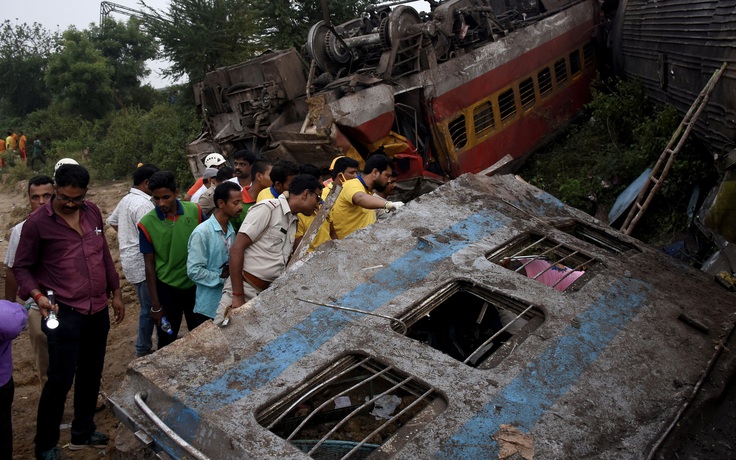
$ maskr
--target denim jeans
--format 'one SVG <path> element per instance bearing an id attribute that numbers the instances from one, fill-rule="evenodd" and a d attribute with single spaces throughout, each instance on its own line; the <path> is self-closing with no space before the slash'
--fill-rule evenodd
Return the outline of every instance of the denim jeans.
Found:
<path id="1" fill-rule="evenodd" d="M 82 443 L 94 433 L 96 426 L 93 420 L 95 414 L 110 324 L 108 308 L 94 314 L 83 314 L 59 302 L 59 326 L 52 330 L 48 329 L 44 320 L 42 328 L 48 339 L 49 360 L 48 379 L 43 389 L 38 408 L 36 440 L 36 453 L 39 454 L 55 447 L 59 440 L 60 428 L 68 392 L 74 383 L 74 417 L 71 428 L 71 443 Z"/>
<path id="2" fill-rule="evenodd" d="M 154 322 L 150 315 L 151 301 L 149 291 L 145 280 L 134 285 L 136 289 L 137 294 L 140 304 L 140 311 L 138 321 L 138 334 L 135 347 L 136 351 L 136 356 L 140 357 L 151 353 L 153 349 L 152 335 L 155 328 Z"/>

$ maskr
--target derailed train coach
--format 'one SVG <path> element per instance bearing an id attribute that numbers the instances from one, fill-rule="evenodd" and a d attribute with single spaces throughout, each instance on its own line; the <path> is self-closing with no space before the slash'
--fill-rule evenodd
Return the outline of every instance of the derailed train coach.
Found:
<path id="1" fill-rule="evenodd" d="M 436 458 L 445 459 L 510 458 L 675 458 L 662 452 L 698 402 L 725 347 L 733 347 L 736 297 L 703 274 L 630 237 L 624 235 L 510 175 L 465 175 L 421 196 L 386 218 L 341 240 L 328 243 L 291 268 L 253 301 L 237 310 L 225 329 L 207 322 L 165 349 L 132 362 L 122 386 L 109 398 L 117 415 L 140 439 L 163 458 L 228 459 Z"/>
<path id="2" fill-rule="evenodd" d="M 682 113 L 686 112 L 716 70 L 726 63 L 726 68 L 694 128 L 696 134 L 714 156 L 721 157 L 736 149 L 736 2 L 732 0 L 702 1 L 669 0 L 663 1 L 621 0 L 611 24 L 608 42 L 612 49 L 615 68 L 618 73 L 641 82 L 645 87 L 649 96 L 662 103 L 672 104 Z"/>
<path id="3" fill-rule="evenodd" d="M 267 53 L 255 59 L 209 73 L 195 88 L 195 99 L 204 116 L 206 129 L 188 148 L 189 162 L 196 175 L 202 171 L 201 157 L 215 150 L 227 155 L 243 147 L 273 159 L 285 158 L 326 168 L 336 155 L 349 155 L 360 161 L 377 150 L 396 158 L 400 181 L 409 187 L 419 179 L 440 181 L 502 165 L 511 167 L 565 123 L 590 100 L 589 84 L 595 73 L 599 10 L 597 0 L 502 1 L 498 0 L 449 0 L 431 3 L 431 12 L 419 12 L 407 5 L 379 6 L 362 17 L 334 27 L 324 22 L 313 25 L 306 40 L 304 56 L 294 49 Z"/>

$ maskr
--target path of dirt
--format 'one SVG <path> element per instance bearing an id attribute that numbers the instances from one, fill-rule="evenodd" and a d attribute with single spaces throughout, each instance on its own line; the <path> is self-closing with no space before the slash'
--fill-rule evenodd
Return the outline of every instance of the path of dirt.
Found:
<path id="1" fill-rule="evenodd" d="M 35 434 L 36 414 L 40 388 L 34 367 L 28 334 L 25 330 L 13 343 L 15 394 L 12 410 L 14 438 L 14 459 L 25 460 L 34 458 L 33 441 Z M 135 291 L 123 278 L 123 297 L 126 307 L 126 315 L 123 323 L 112 325 L 109 335 L 103 377 L 102 391 L 110 395 L 123 379 L 128 363 L 135 358 L 134 344 L 136 339 L 139 308 Z M 25 218 L 29 210 L 25 190 L 26 182 L 20 182 L 14 186 L 8 187 L 0 194 L 0 215 L 5 216 L 0 227 L 0 253 L 4 258 L 11 229 L 17 223 Z M 105 219 L 130 187 L 129 181 L 91 185 L 87 198 L 98 205 Z M 64 458 L 82 460 L 110 458 L 114 449 L 111 444 L 105 451 L 94 448 L 73 452 L 63 447 Z M 95 418 L 99 431 L 113 435 L 119 423 L 110 410 L 101 410 Z M 72 419 L 72 391 L 69 396 L 62 425 L 60 447 L 66 446 L 70 439 L 69 425 Z M 106 232 L 112 254 L 121 275 L 116 232 L 109 227 Z M 0 281 L 0 290 L 4 290 L 4 270 L 0 270 L 2 274 Z"/>

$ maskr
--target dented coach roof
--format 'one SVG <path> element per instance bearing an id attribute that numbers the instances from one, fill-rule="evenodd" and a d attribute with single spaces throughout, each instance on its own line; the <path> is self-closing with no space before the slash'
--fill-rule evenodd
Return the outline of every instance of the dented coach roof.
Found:
<path id="1" fill-rule="evenodd" d="M 305 261 L 296 264 L 249 305 L 237 310 L 229 326 L 221 329 L 207 323 L 163 350 L 133 362 L 120 389 L 111 397 L 119 417 L 151 447 L 175 457 L 225 459 L 308 458 L 495 458 L 512 450 L 536 458 L 639 458 L 647 456 L 669 429 L 717 354 L 715 344 L 733 328 L 736 299 L 706 276 L 632 238 L 623 235 L 512 176 L 464 175 L 345 239 L 325 244 Z M 531 257 L 541 257 L 550 270 L 575 272 L 576 279 L 564 291 L 534 279 L 524 265 Z M 500 335 L 474 357 L 465 344 L 478 345 L 491 331 Z M 334 305 L 360 310 L 365 314 L 336 309 Z M 168 428 L 151 420 L 158 417 Z"/>

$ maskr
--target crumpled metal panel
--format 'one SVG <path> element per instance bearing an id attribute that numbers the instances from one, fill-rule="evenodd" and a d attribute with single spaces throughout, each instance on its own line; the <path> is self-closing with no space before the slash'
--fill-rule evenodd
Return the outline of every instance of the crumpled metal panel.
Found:
<path id="1" fill-rule="evenodd" d="M 713 347 L 733 329 L 736 297 L 717 286 L 710 277 L 607 227 L 540 190 L 510 176 L 463 176 L 417 199 L 394 214 L 339 241 L 324 244 L 305 261 L 297 263 L 251 303 L 237 310 L 229 326 L 221 329 L 208 322 L 161 351 L 135 361 L 111 400 L 125 423 L 148 434 L 154 446 L 180 459 L 185 455 L 138 410 L 133 396 L 145 390 L 150 406 L 180 436 L 211 458 L 308 458 L 305 454 L 259 424 L 255 417 L 342 356 L 358 353 L 395 367 L 435 389 L 447 402 L 447 408 L 433 419 L 418 424 L 400 443 L 390 439 L 369 458 L 498 458 L 508 436 L 522 436 L 534 449 L 534 459 L 583 458 L 644 458 L 669 429 L 705 374 L 717 350 Z M 301 297 L 400 319 L 452 281 L 476 286 L 526 305 L 534 305 L 545 320 L 521 342 L 503 347 L 504 358 L 487 367 L 472 368 L 428 345 L 397 332 L 386 319 L 327 308 L 296 300 Z M 598 260 L 584 285 L 561 292 L 490 261 L 488 256 L 525 234 L 545 235 Z M 620 251 L 612 252 L 569 231 L 571 224 L 594 230 L 592 234 L 622 242 Z"/>

